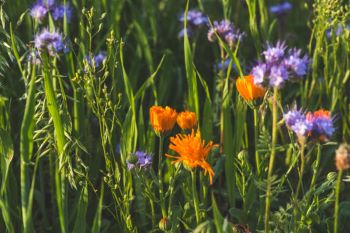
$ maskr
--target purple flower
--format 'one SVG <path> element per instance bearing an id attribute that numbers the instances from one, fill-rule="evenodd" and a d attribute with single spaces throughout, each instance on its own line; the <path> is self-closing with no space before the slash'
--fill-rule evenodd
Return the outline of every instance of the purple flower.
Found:
<path id="1" fill-rule="evenodd" d="M 208 24 L 208 20 L 207 16 L 204 16 L 202 12 L 195 10 L 189 10 L 187 14 L 187 33 L 189 37 L 191 37 L 194 31 L 203 26 Z M 184 13 L 179 17 L 179 21 L 181 22 L 184 22 L 185 18 L 185 14 Z M 179 36 L 181 39 L 184 35 L 185 29 L 182 29 L 179 33 L 178 37 Z"/>
<path id="2" fill-rule="evenodd" d="M 216 64 L 216 69 L 218 70 L 222 70 L 222 68 L 225 72 L 227 70 L 232 60 L 232 59 L 229 58 L 225 60 L 223 65 L 222 62 L 218 62 L 217 66 Z M 237 70 L 236 66 L 234 62 L 232 62 L 232 69 Z"/>
<path id="3" fill-rule="evenodd" d="M 288 80 L 288 73 L 286 67 L 283 65 L 275 65 L 271 67 L 270 72 L 269 80 L 269 84 L 274 87 L 281 87 L 286 80 Z"/>
<path id="4" fill-rule="evenodd" d="M 269 85 L 273 87 L 281 87 L 289 78 L 289 76 L 294 77 L 300 77 L 305 75 L 307 71 L 309 63 L 309 58 L 305 54 L 302 58 L 301 54 L 301 50 L 295 49 L 291 49 L 286 52 L 287 47 L 284 42 L 277 42 L 276 46 L 269 44 L 267 49 L 263 53 L 265 62 L 261 62 L 253 68 L 251 72 L 254 77 L 254 84 L 260 84 Z"/>
<path id="5" fill-rule="evenodd" d="M 311 136 L 315 139 L 322 141 L 327 141 L 333 134 L 335 130 L 333 123 L 333 120 L 330 113 L 331 112 L 321 109 L 313 113 L 309 112 L 306 116 L 307 121 L 312 124 Z"/>
<path id="6" fill-rule="evenodd" d="M 286 47 L 284 42 L 279 42 L 281 41 L 277 42 L 276 46 L 271 46 L 269 43 L 267 50 L 263 52 L 263 54 L 267 63 L 274 63 L 279 61 L 284 57 L 285 53 L 285 51 Z"/>
<path id="7" fill-rule="evenodd" d="M 150 167 L 152 163 L 152 155 L 142 151 L 136 151 L 135 153 L 131 155 L 131 160 L 130 158 L 127 162 L 128 169 L 131 170 L 135 168 L 136 167 L 138 167 L 142 169 L 146 169 Z"/>
<path id="8" fill-rule="evenodd" d="M 283 117 L 286 123 L 287 127 L 291 129 L 298 137 L 302 137 L 307 136 L 308 132 L 312 129 L 312 124 L 308 122 L 305 115 L 299 110 L 298 111 L 296 107 L 294 109 L 287 112 Z"/>
<path id="9" fill-rule="evenodd" d="M 58 52 L 59 53 L 61 52 L 65 52 L 67 47 L 65 45 L 61 34 L 57 32 L 51 32 L 46 29 L 44 29 L 41 33 L 36 35 L 35 38 L 34 42 L 35 46 L 38 50 L 47 50 L 50 56 L 56 56 Z"/>
<path id="10" fill-rule="evenodd" d="M 285 2 L 283 3 L 271 6 L 269 9 L 270 13 L 274 14 L 279 15 L 283 14 L 291 10 L 292 8 L 292 4 L 288 2 Z"/>
<path id="11" fill-rule="evenodd" d="M 289 53 L 284 62 L 288 69 L 290 71 L 299 77 L 305 75 L 308 67 L 309 61 L 308 56 L 306 55 L 303 56 L 305 57 L 301 57 L 301 50 L 295 49 L 293 49 L 289 51 Z"/>
<path id="12" fill-rule="evenodd" d="M 264 78 L 266 75 L 266 68 L 267 70 L 266 64 L 262 63 L 257 65 L 252 69 L 252 72 L 251 72 L 254 78 L 254 84 L 262 84 L 264 80 Z"/>
<path id="13" fill-rule="evenodd" d="M 63 4 L 59 6 L 54 7 L 52 11 L 52 16 L 55 21 L 57 21 L 64 18 L 64 16 L 65 14 L 68 22 L 71 20 L 72 16 L 72 11 L 73 11 L 68 2 L 67 1 L 66 5 Z"/>
<path id="14" fill-rule="evenodd" d="M 48 8 L 46 9 L 50 9 L 49 10 L 53 8 L 55 4 L 55 0 L 38 0 L 37 3 L 38 4 L 40 4 L 46 7 Z"/>
<path id="15" fill-rule="evenodd" d="M 32 8 L 31 7 L 30 14 L 32 17 L 40 22 L 45 18 L 49 10 L 48 9 L 46 6 L 40 3 L 36 3 Z"/>
<path id="16" fill-rule="evenodd" d="M 216 34 L 223 40 L 231 47 L 239 40 L 243 37 L 244 33 L 240 33 L 239 29 L 235 29 L 234 25 L 229 21 L 227 20 L 223 20 L 219 22 L 214 20 L 213 27 L 209 29 L 208 34 L 208 39 L 211 43 L 212 42 L 216 41 L 217 37 Z"/>
<path id="17" fill-rule="evenodd" d="M 104 51 L 100 51 L 98 54 L 92 57 L 93 56 L 86 56 L 85 59 L 87 62 L 91 67 L 94 66 L 95 68 L 99 68 L 103 63 L 104 61 L 107 57 L 107 53 Z"/>

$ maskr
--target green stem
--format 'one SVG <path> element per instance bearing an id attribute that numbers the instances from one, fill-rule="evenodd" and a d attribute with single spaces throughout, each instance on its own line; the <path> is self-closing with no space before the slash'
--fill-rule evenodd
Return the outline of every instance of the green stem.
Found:
<path id="1" fill-rule="evenodd" d="M 320 159 L 321 151 L 321 145 L 319 142 L 317 145 L 317 151 L 316 160 L 313 167 L 313 174 L 310 186 L 310 190 L 312 190 L 313 189 L 316 182 L 318 168 L 319 168 Z"/>
<path id="2" fill-rule="evenodd" d="M 337 180 L 335 194 L 335 200 L 334 217 L 334 233 L 337 233 L 338 231 L 338 227 L 339 203 L 339 197 L 341 181 L 343 170 L 339 170 Z"/>
<path id="3" fill-rule="evenodd" d="M 49 73 L 49 69 L 48 58 L 44 56 L 44 86 L 47 103 L 48 110 L 53 120 L 56 141 L 57 145 L 58 157 L 58 163 L 56 163 L 55 175 L 56 187 L 56 192 L 57 204 L 59 213 L 59 217 L 61 232 L 65 233 L 67 229 L 66 220 L 67 217 L 65 213 L 66 211 L 66 207 L 65 181 L 65 177 L 63 165 L 65 159 L 64 152 L 64 148 L 66 141 L 64 134 L 64 129 L 60 114 L 59 113 L 59 108 L 57 103 L 56 94 L 53 88 L 53 85 L 51 77 Z"/>
<path id="4" fill-rule="evenodd" d="M 31 213 L 28 213 L 28 210 L 32 208 L 29 206 L 28 202 L 30 202 L 29 197 L 29 180 L 28 178 L 29 172 L 27 167 L 32 156 L 33 142 L 34 117 L 35 107 L 35 88 L 36 68 L 34 65 L 31 80 L 29 86 L 24 115 L 21 127 L 20 155 L 20 170 L 21 194 L 22 216 L 23 232 L 31 232 Z M 32 178 L 35 179 L 35 177 Z"/>
<path id="5" fill-rule="evenodd" d="M 271 195 L 272 177 L 273 167 L 275 158 L 276 150 L 277 129 L 277 117 L 278 119 L 277 104 L 278 90 L 276 86 L 274 89 L 274 93 L 272 103 L 272 138 L 271 151 L 271 155 L 269 163 L 268 173 L 267 184 L 266 196 L 265 215 L 265 224 L 264 222 L 265 228 L 265 233 L 269 233 L 269 219 L 270 209 L 271 199 L 272 193 Z"/>
<path id="6" fill-rule="evenodd" d="M 257 149 L 258 141 L 258 109 L 256 108 L 254 108 L 254 138 L 255 152 L 256 168 L 258 176 L 259 178 L 260 176 L 260 159 L 259 154 Z"/>
<path id="7" fill-rule="evenodd" d="M 301 146 L 300 150 L 301 154 L 300 160 L 301 159 L 300 171 L 298 183 L 296 193 L 296 198 L 298 198 L 299 193 L 302 188 L 302 180 L 304 171 L 305 163 L 305 158 L 304 154 L 305 146 L 305 142 L 303 141 L 301 142 Z"/>
<path id="8" fill-rule="evenodd" d="M 192 191 L 194 204 L 196 219 L 197 226 L 200 222 L 199 207 L 199 206 L 198 202 L 199 204 L 198 196 L 196 188 L 196 180 L 195 171 L 193 170 L 191 170 L 192 184 Z"/>
<path id="9" fill-rule="evenodd" d="M 159 192 L 160 202 L 162 214 L 163 218 L 166 218 L 167 216 L 165 207 L 163 186 L 162 173 L 162 162 L 163 150 L 163 146 L 164 136 L 160 135 L 162 136 L 159 136 L 160 141 L 159 144 L 159 150 L 158 167 L 158 174 Z"/>

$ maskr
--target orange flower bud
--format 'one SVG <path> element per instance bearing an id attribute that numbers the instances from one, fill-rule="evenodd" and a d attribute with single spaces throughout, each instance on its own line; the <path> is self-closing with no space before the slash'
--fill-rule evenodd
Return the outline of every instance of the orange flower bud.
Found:
<path id="1" fill-rule="evenodd" d="M 160 106 L 152 106 L 150 109 L 150 118 L 151 124 L 154 129 L 156 133 L 160 133 L 172 130 L 175 124 L 177 116 L 177 114 L 175 110 L 167 106 L 164 108 Z"/>
<path id="2" fill-rule="evenodd" d="M 197 124 L 197 118 L 195 112 L 185 111 L 178 114 L 177 119 L 177 123 L 180 127 L 181 129 L 186 130 L 194 128 Z"/>
<path id="3" fill-rule="evenodd" d="M 238 78 L 236 81 L 236 86 L 237 90 L 242 97 L 247 101 L 252 101 L 261 98 L 263 98 L 266 92 L 266 89 L 259 85 L 255 85 L 254 83 L 254 79 L 252 75 L 247 75 L 249 76 L 245 76 L 242 78 Z"/>

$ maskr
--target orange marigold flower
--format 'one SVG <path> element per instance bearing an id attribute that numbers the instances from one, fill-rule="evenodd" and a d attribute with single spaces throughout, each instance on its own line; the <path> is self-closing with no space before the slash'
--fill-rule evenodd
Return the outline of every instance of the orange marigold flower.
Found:
<path id="1" fill-rule="evenodd" d="M 184 112 L 179 113 L 177 117 L 177 123 L 180 127 L 181 129 L 186 130 L 191 129 L 195 127 L 197 123 L 197 118 L 195 113 L 193 112 L 188 111 L 184 111 Z"/>
<path id="2" fill-rule="evenodd" d="M 207 144 L 205 144 L 205 141 L 201 139 L 201 135 L 198 129 L 196 134 L 192 128 L 191 134 L 178 134 L 174 137 L 170 137 L 170 143 L 169 148 L 177 153 L 180 156 L 174 156 L 167 154 L 165 156 L 177 159 L 171 163 L 178 163 L 180 162 L 187 167 L 191 168 L 197 167 L 201 167 L 204 171 L 205 174 L 209 173 L 210 183 L 212 185 L 212 179 L 214 175 L 214 171 L 212 169 L 210 165 L 206 160 L 209 153 L 213 147 L 218 146 L 211 141 Z"/>
<path id="3" fill-rule="evenodd" d="M 252 75 L 247 75 L 249 76 L 245 76 L 242 78 L 238 78 L 236 81 L 236 86 L 237 90 L 242 97 L 247 101 L 250 101 L 255 100 L 261 98 L 263 98 L 266 92 L 266 89 L 259 85 L 255 85 L 254 83 L 254 79 Z"/>
<path id="4" fill-rule="evenodd" d="M 173 109 L 167 106 L 164 108 L 160 106 L 152 106 L 150 109 L 150 118 L 151 124 L 154 129 L 157 133 L 160 133 L 172 130 L 175 124 L 177 116 L 176 110 Z"/>

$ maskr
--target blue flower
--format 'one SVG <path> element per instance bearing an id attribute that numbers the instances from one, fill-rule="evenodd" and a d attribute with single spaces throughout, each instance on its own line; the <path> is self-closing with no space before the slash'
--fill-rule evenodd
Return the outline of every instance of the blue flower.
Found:
<path id="1" fill-rule="evenodd" d="M 63 39 L 61 34 L 57 32 L 51 32 L 46 29 L 43 29 L 42 33 L 36 35 L 34 40 L 35 48 L 36 48 L 40 51 L 41 50 L 47 50 L 47 51 L 50 56 L 56 56 L 58 52 L 59 53 L 62 52 L 66 52 L 67 46 L 64 44 Z"/>
<path id="2" fill-rule="evenodd" d="M 212 42 L 216 41 L 217 37 L 216 34 L 223 40 L 231 47 L 239 40 L 241 40 L 245 33 L 241 33 L 239 29 L 236 29 L 232 23 L 227 20 L 223 20 L 219 22 L 214 20 L 213 27 L 209 29 L 208 34 L 208 39 L 211 43 Z"/>
<path id="3" fill-rule="evenodd" d="M 254 78 L 254 84 L 262 84 L 264 80 L 264 78 L 266 75 L 266 68 L 267 70 L 266 64 L 262 63 L 257 65 L 252 69 L 252 72 L 251 72 Z"/>
<path id="4" fill-rule="evenodd" d="M 27 56 L 27 61 L 32 64 L 36 65 L 40 65 L 41 63 L 40 55 L 38 51 L 31 51 Z"/>
<path id="5" fill-rule="evenodd" d="M 142 169 L 146 169 L 150 167 L 152 164 L 152 158 L 153 158 L 151 154 L 147 154 L 146 152 L 140 151 L 136 151 L 132 156 L 134 157 L 133 161 L 128 161 L 127 164 L 129 170 L 131 170 L 135 168 L 136 167 L 138 167 Z"/>
<path id="6" fill-rule="evenodd" d="M 287 112 L 283 117 L 288 128 L 289 128 L 299 137 L 306 137 L 312 128 L 312 124 L 308 122 L 305 115 L 299 109 L 298 111 L 296 107 L 295 108 Z"/>
<path id="7" fill-rule="evenodd" d="M 217 66 L 216 64 L 216 69 L 218 70 L 222 70 L 222 68 L 225 72 L 227 70 L 232 60 L 232 59 L 229 58 L 225 60 L 223 65 L 222 62 L 218 62 Z M 232 69 L 236 70 L 237 72 L 237 70 L 236 66 L 234 62 L 232 62 Z"/>
<path id="8" fill-rule="evenodd" d="M 59 6 L 56 6 L 52 11 L 52 16 L 55 21 L 57 21 L 64 18 L 65 13 L 68 23 L 71 20 L 72 16 L 72 11 L 73 11 L 68 2 L 67 1 L 66 5 L 63 4 Z"/>
<path id="9" fill-rule="evenodd" d="M 343 33 L 344 29 L 346 30 L 350 30 L 350 26 L 348 25 L 347 24 L 344 28 L 341 23 L 338 23 L 338 24 L 335 31 L 335 36 L 338 37 Z M 326 30 L 326 36 L 328 39 L 332 37 L 332 34 L 334 30 L 331 28 L 330 28 Z"/>
<path id="10" fill-rule="evenodd" d="M 279 15 L 283 14 L 291 10 L 292 8 L 292 4 L 288 2 L 285 2 L 283 3 L 271 6 L 269 9 L 270 13 L 274 14 Z"/>
<path id="11" fill-rule="evenodd" d="M 293 49 L 289 51 L 289 53 L 284 62 L 288 69 L 298 77 L 303 76 L 306 74 L 308 68 L 309 60 L 307 55 L 304 55 L 304 57 L 301 57 L 301 50 L 295 49 Z"/>
<path id="12" fill-rule="evenodd" d="M 274 87 L 281 87 L 283 83 L 287 80 L 288 80 L 288 73 L 286 67 L 282 65 L 275 65 L 271 67 L 270 72 L 269 80 L 269 84 Z"/>
<path id="13" fill-rule="evenodd" d="M 277 42 L 276 46 L 273 46 L 269 44 L 267 50 L 263 52 L 263 54 L 267 63 L 274 63 L 279 61 L 284 57 L 285 53 L 285 51 L 286 47 L 284 42 L 279 42 L 281 41 Z"/>
<path id="14" fill-rule="evenodd" d="M 318 110 L 313 113 L 309 112 L 306 116 L 307 121 L 311 123 L 312 125 L 311 136 L 315 139 L 322 141 L 327 141 L 333 134 L 335 130 L 333 123 L 333 120 L 330 112 L 322 109 Z"/>
<path id="15" fill-rule="evenodd" d="M 202 26 L 204 26 L 208 24 L 208 20 L 207 16 L 204 16 L 202 12 L 195 10 L 189 10 L 187 14 L 187 31 L 188 37 L 191 37 L 195 30 L 196 30 Z M 179 32 L 178 36 L 181 38 L 184 36 L 185 29 L 183 29 Z M 183 13 L 179 18 L 179 20 L 180 22 L 184 22 L 185 18 L 185 14 Z"/>
<path id="16" fill-rule="evenodd" d="M 30 14 L 32 17 L 40 22 L 45 18 L 49 10 L 48 9 L 46 6 L 40 3 L 36 3 L 32 8 L 31 7 Z"/>
<path id="17" fill-rule="evenodd" d="M 85 59 L 90 66 L 92 67 L 94 66 L 95 68 L 99 68 L 103 63 L 106 59 L 107 57 L 107 53 L 104 51 L 100 51 L 99 53 L 92 57 L 90 54 L 90 56 L 86 56 Z"/>

